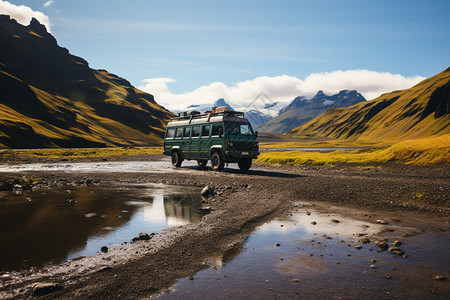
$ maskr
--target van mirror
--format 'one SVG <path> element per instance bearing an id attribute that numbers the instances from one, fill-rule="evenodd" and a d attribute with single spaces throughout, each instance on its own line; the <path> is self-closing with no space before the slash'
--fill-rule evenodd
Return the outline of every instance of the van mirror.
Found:
<path id="1" fill-rule="evenodd" d="M 258 138 L 258 131 L 255 131 L 255 138 Z"/>

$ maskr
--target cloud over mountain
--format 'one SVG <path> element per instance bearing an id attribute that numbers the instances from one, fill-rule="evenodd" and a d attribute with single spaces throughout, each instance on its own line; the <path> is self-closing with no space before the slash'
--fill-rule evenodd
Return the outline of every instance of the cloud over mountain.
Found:
<path id="1" fill-rule="evenodd" d="M 26 26 L 30 23 L 31 19 L 34 18 L 38 20 L 42 24 L 46 27 L 47 31 L 50 32 L 51 24 L 49 17 L 43 13 L 39 11 L 33 11 L 30 7 L 23 5 L 16 5 L 9 2 L 0 0 L 0 14 L 8 15 L 19 23 Z"/>
<path id="2" fill-rule="evenodd" d="M 326 93 L 333 94 L 345 89 L 357 90 L 367 99 L 372 99 L 384 93 L 392 91 L 411 87 L 425 78 L 420 76 L 405 77 L 399 74 L 362 70 L 349 70 L 310 74 L 303 80 L 293 76 L 285 75 L 272 77 L 264 76 L 250 80 L 238 82 L 233 85 L 229 86 L 221 82 L 215 82 L 181 94 L 171 93 L 168 83 L 177 82 L 170 78 L 155 78 L 143 80 L 144 84 L 138 88 L 147 92 L 151 92 L 160 103 L 173 110 L 180 109 L 189 104 L 204 104 L 219 98 L 224 98 L 238 109 L 251 103 L 262 93 L 266 94 L 274 101 L 289 102 L 298 96 L 312 97 L 318 90 L 322 90 Z"/>

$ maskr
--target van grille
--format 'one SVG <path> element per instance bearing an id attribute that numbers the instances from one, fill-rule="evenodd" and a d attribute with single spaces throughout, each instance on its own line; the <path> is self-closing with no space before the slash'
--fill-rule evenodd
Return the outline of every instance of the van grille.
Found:
<path id="1" fill-rule="evenodd" d="M 232 142 L 233 146 L 230 146 L 229 149 L 231 151 L 253 151 L 257 150 L 257 147 L 256 142 L 240 141 L 234 141 Z"/>

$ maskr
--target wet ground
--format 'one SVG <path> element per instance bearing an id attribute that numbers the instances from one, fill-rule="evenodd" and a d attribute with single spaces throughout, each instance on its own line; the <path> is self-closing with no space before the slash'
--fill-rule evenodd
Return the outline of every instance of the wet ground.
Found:
<path id="1" fill-rule="evenodd" d="M 146 298 L 159 294 L 161 298 L 222 299 L 236 298 L 241 299 L 304 299 L 318 298 L 447 299 L 450 292 L 448 201 L 450 188 L 448 169 L 444 167 L 405 167 L 366 169 L 325 167 L 277 168 L 256 164 L 248 173 L 241 173 L 235 164 L 221 172 L 200 169 L 194 161 L 185 161 L 180 169 L 172 168 L 168 158 L 154 161 L 53 162 L 42 164 L 2 164 L 0 169 L 4 184 L 15 176 L 18 182 L 35 177 L 48 182 L 48 187 L 20 193 L 4 192 L 0 195 L 0 233 L 5 237 L 1 244 L 0 298 L 30 298 L 35 281 L 56 282 L 63 288 L 46 296 L 53 299 Z M 199 192 L 207 183 L 216 190 L 203 204 L 212 207 L 211 214 L 198 216 Z M 381 249 L 374 244 L 384 240 L 389 248 L 398 240 L 402 255 Z M 129 242 L 140 232 L 157 233 L 150 241 Z M 92 184 L 72 187 L 71 182 L 85 182 L 88 176 Z M 99 252 L 102 245 L 110 248 L 107 253 Z M 369 244 L 359 240 L 365 237 L 369 239 Z"/>
<path id="2" fill-rule="evenodd" d="M 209 268 L 190 277 L 179 280 L 171 289 L 170 293 L 159 295 L 158 299 L 332 299 L 446 299 L 450 293 L 450 285 L 448 281 L 438 281 L 435 277 L 450 272 L 450 241 L 448 233 L 449 223 L 443 225 L 440 232 L 429 232 L 430 228 L 440 227 L 444 224 L 424 218 L 413 221 L 391 217 L 380 221 L 387 224 L 375 224 L 367 218 L 370 213 L 357 210 L 330 208 L 325 209 L 305 203 L 297 205 L 296 209 L 286 216 L 262 225 L 251 235 L 240 243 L 234 245 L 225 252 L 210 258 L 207 262 Z M 397 254 L 375 246 L 376 241 L 386 241 L 390 248 L 397 246 L 403 253 Z"/>
<path id="3" fill-rule="evenodd" d="M 201 217 L 199 210 L 201 198 L 199 188 L 179 187 L 160 184 L 118 184 L 113 186 L 93 185 L 79 187 L 65 185 L 61 187 L 50 189 L 41 188 L 28 191 L 2 192 L 0 196 L 0 235 L 2 239 L 0 246 L 0 273 L 8 271 L 16 271 L 33 267 L 38 268 L 48 264 L 58 263 L 84 256 L 91 256 L 100 251 L 102 247 L 117 247 L 124 243 L 128 243 L 141 232 L 150 233 L 158 233 L 167 228 L 180 226 L 199 221 Z"/>

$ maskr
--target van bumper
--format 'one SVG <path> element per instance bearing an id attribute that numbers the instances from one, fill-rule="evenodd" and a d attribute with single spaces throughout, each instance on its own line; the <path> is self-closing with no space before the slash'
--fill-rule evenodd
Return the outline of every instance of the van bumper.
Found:
<path id="1" fill-rule="evenodd" d="M 260 153 L 257 151 L 226 151 L 225 153 L 227 157 L 229 162 L 235 162 L 239 159 L 244 158 L 249 158 L 256 159 Z"/>

